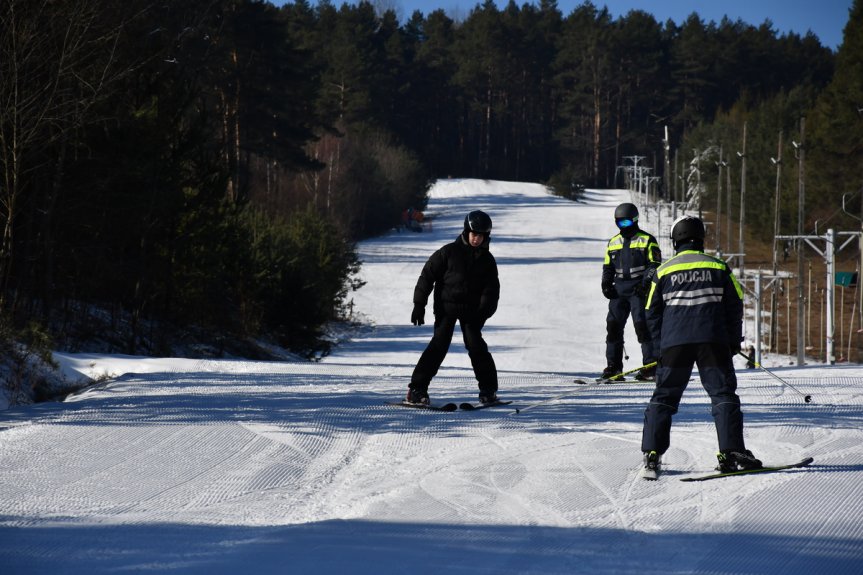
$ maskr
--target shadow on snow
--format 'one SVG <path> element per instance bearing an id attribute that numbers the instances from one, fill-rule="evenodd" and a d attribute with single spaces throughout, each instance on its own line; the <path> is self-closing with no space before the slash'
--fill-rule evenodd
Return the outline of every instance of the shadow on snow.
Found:
<path id="1" fill-rule="evenodd" d="M 654 573 L 769 574 L 808 573 L 857 574 L 863 558 L 863 551 L 857 539 L 714 532 L 708 533 L 653 533 L 621 529 L 511 525 L 472 525 L 382 522 L 358 520 L 333 520 L 286 526 L 208 526 L 171 524 L 83 525 L 60 519 L 50 526 L 0 528 L 0 552 L 6 573 L 15 574 L 76 572 L 95 574 L 132 570 L 165 573 L 350 573 L 354 574 L 521 573 L 567 574 L 576 573 L 607 573 L 641 575 Z M 32 540 L 41 541 L 36 555 Z M 0 516 L 2 522 L 13 518 Z"/>

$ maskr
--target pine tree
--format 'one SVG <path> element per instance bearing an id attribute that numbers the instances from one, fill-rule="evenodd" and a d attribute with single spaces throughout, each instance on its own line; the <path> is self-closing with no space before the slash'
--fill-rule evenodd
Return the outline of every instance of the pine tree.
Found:
<path id="1" fill-rule="evenodd" d="M 855 0 L 850 11 L 849 22 L 845 25 L 843 40 L 836 57 L 836 68 L 831 82 L 819 97 L 811 118 L 806 125 L 810 127 L 811 138 L 808 157 L 811 194 L 806 195 L 836 205 L 840 200 L 841 195 L 847 192 L 856 191 L 858 196 L 863 194 L 863 178 L 859 169 L 863 162 L 863 0 Z"/>

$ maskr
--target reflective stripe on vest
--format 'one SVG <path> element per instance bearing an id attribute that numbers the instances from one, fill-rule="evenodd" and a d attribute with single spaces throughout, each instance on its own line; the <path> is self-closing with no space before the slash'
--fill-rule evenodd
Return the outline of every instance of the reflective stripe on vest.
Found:
<path id="1" fill-rule="evenodd" d="M 649 235 L 639 230 L 630 241 L 629 246 L 630 250 L 646 250 L 647 261 L 653 263 L 657 261 L 654 257 L 653 247 L 659 252 L 659 244 L 652 240 Z M 608 265 L 611 263 L 610 252 L 622 250 L 626 239 L 619 233 L 609 240 L 604 260 L 604 264 Z M 634 266 L 629 269 L 630 277 L 635 278 L 642 276 L 646 266 Z M 622 277 L 626 272 L 626 270 L 620 269 L 615 269 L 616 277 Z"/>
<path id="2" fill-rule="evenodd" d="M 650 307 L 656 288 L 660 279 L 671 274 L 683 272 L 692 272 L 692 276 L 685 281 L 705 281 L 709 278 L 697 278 L 698 271 L 718 270 L 723 273 L 729 270 L 726 263 L 701 252 L 689 250 L 680 253 L 660 266 L 657 270 L 656 278 L 652 284 L 645 307 Z M 724 287 L 683 290 L 669 292 L 665 297 L 667 305 L 690 306 L 720 302 L 724 293 Z M 733 273 L 728 274 L 739 298 L 743 301 L 743 290 Z M 672 278 L 672 287 L 675 282 Z"/>

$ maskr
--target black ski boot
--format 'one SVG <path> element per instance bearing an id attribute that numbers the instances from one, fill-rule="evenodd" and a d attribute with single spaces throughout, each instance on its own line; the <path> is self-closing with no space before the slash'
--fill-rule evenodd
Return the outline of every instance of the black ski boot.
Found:
<path id="1" fill-rule="evenodd" d="M 424 404 L 426 405 L 430 403 L 429 395 L 428 395 L 427 391 L 421 390 L 417 390 L 413 388 L 409 388 L 405 400 L 406 403 L 417 404 Z"/>
<path id="2" fill-rule="evenodd" d="M 622 367 L 608 365 L 603 371 L 600 377 L 600 379 L 612 381 L 623 381 L 626 379 L 624 377 L 619 375 L 622 371 Z"/>
<path id="3" fill-rule="evenodd" d="M 718 464 L 715 470 L 726 473 L 742 470 L 746 470 L 759 469 L 763 467 L 762 462 L 755 457 L 750 450 L 737 451 L 729 450 L 724 450 L 717 454 Z"/>
<path id="4" fill-rule="evenodd" d="M 637 372 L 636 376 L 636 380 L 641 381 L 655 381 L 656 371 L 656 365 L 651 366 L 643 368 Z"/>

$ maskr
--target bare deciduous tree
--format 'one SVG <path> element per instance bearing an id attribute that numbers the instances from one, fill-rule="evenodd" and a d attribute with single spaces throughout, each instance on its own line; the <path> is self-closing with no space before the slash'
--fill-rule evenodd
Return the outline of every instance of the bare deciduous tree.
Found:
<path id="1" fill-rule="evenodd" d="M 119 24 L 110 25 L 104 6 L 95 0 L 68 2 L 52 0 L 0 0 L 0 228 L 0 307 L 6 305 L 12 272 L 14 237 L 23 197 L 32 191 L 36 178 L 46 183 L 46 197 L 41 208 L 43 217 L 49 221 L 61 180 L 57 175 L 62 166 L 69 134 L 90 120 L 94 104 L 107 94 L 110 84 L 121 74 L 115 68 L 115 51 L 121 28 Z"/>

